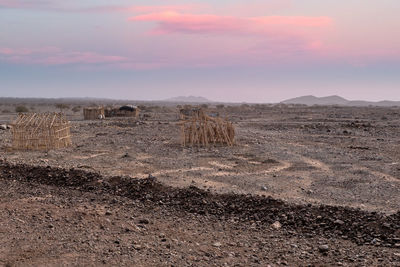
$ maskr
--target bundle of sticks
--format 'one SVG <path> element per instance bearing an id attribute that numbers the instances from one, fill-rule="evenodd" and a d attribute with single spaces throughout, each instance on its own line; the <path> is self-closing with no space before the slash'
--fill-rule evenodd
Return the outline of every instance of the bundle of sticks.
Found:
<path id="1" fill-rule="evenodd" d="M 71 126 L 70 123 L 62 113 L 32 113 L 30 114 L 19 114 L 16 120 L 12 124 L 12 133 L 13 149 L 20 150 L 44 150 L 57 149 L 67 147 L 72 144 L 70 130 Z"/>
<path id="2" fill-rule="evenodd" d="M 218 117 L 213 117 L 206 115 L 202 109 L 198 109 L 191 111 L 189 116 L 181 114 L 181 119 L 180 123 L 181 127 L 181 142 L 183 146 L 194 146 L 192 145 L 204 146 L 219 144 L 230 146 L 234 145 L 235 131 L 233 124 L 226 119 Z"/>

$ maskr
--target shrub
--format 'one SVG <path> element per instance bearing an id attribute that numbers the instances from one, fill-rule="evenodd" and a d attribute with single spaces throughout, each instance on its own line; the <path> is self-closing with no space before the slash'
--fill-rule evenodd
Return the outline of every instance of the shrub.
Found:
<path id="1" fill-rule="evenodd" d="M 20 113 L 25 113 L 29 112 L 29 110 L 26 106 L 20 105 L 21 106 L 16 106 L 15 111 L 15 112 Z"/>
<path id="2" fill-rule="evenodd" d="M 76 106 L 72 108 L 72 111 L 75 113 L 79 112 L 81 110 L 81 106 Z"/>
<path id="3" fill-rule="evenodd" d="M 55 104 L 55 105 L 56 108 L 60 109 L 61 112 L 63 109 L 68 109 L 69 107 L 69 105 L 60 103 L 59 104 Z"/>

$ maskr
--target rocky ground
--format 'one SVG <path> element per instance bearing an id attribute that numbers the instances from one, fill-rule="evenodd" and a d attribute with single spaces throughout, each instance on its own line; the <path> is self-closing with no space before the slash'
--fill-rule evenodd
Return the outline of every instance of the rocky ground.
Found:
<path id="1" fill-rule="evenodd" d="M 186 187 L 191 185 L 221 193 L 230 192 L 271 196 L 294 203 L 306 203 L 353 206 L 372 211 L 396 212 L 400 207 L 400 108 L 378 108 L 275 106 L 260 105 L 256 106 L 244 106 L 224 107 L 216 111 L 234 121 L 237 131 L 237 145 L 233 147 L 185 148 L 180 147 L 177 109 L 173 107 L 152 107 L 142 111 L 142 119 L 138 121 L 126 119 L 108 119 L 104 121 L 84 121 L 81 117 L 71 114 L 69 116 L 72 122 L 73 146 L 67 149 L 45 152 L 9 151 L 11 136 L 10 131 L 0 131 L 0 138 L 2 152 L 0 157 L 14 163 L 27 163 L 35 165 L 94 170 L 106 175 L 125 175 L 135 178 L 145 178 L 151 174 L 167 185 Z M 13 115 L 5 114 L 0 120 L 10 121 Z"/>
<path id="2" fill-rule="evenodd" d="M 3 161 L 0 165 L 0 184 L 2 188 L 0 196 L 0 241 L 0 263 L 7 266 L 40 265 L 120 265 L 153 266 L 336 266 L 400 266 L 400 213 L 388 216 L 378 213 L 339 207 L 288 204 L 268 197 L 230 194 L 216 195 L 194 187 L 179 189 L 165 186 L 153 178 L 138 180 L 125 177 L 105 177 L 77 170 L 67 170 L 21 165 L 11 165 Z"/>
<path id="3" fill-rule="evenodd" d="M 0 186 L 5 189 L 0 193 L 0 240 L 6 245 L 0 246 L 0 265 L 60 265 L 69 263 L 83 265 L 117 265 L 201 266 L 205 265 L 226 266 L 278 265 L 299 266 L 353 265 L 358 266 L 399 266 L 400 206 L 400 108 L 309 107 L 299 106 L 243 105 L 214 109 L 234 121 L 237 131 L 237 143 L 234 147 L 184 148 L 180 147 L 176 108 L 152 106 L 142 110 L 140 121 L 125 119 L 109 119 L 102 121 L 84 121 L 79 114 L 70 112 L 68 116 L 72 122 L 73 147 L 55 151 L 14 151 L 10 149 L 11 134 L 9 130 L 0 130 Z M 0 124 L 9 122 L 15 115 L 9 113 L 0 115 Z"/>

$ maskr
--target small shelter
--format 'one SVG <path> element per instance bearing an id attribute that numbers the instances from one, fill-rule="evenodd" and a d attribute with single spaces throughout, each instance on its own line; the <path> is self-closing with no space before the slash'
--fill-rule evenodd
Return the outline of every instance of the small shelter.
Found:
<path id="1" fill-rule="evenodd" d="M 87 107 L 83 109 L 84 119 L 87 120 L 91 120 L 104 119 L 105 117 L 105 112 L 104 107 Z"/>
<path id="2" fill-rule="evenodd" d="M 217 116 L 213 117 L 206 115 L 204 111 L 198 108 L 191 110 L 190 115 L 186 115 L 180 111 L 181 122 L 180 120 L 181 130 L 181 142 L 183 146 L 190 145 L 207 146 L 211 144 L 220 144 L 230 146 L 234 145 L 235 131 L 233 124 L 226 119 L 221 118 Z"/>
<path id="3" fill-rule="evenodd" d="M 37 113 L 32 113 L 28 114 L 19 114 L 16 120 L 12 124 L 12 148 L 19 150 L 46 150 L 63 148 L 71 145 L 70 123 L 62 113 L 45 113 L 41 114 Z"/>
<path id="4" fill-rule="evenodd" d="M 105 117 L 133 117 L 138 118 L 139 116 L 140 111 L 138 107 L 137 106 L 129 105 L 125 105 L 118 108 L 109 108 L 105 110 Z"/>

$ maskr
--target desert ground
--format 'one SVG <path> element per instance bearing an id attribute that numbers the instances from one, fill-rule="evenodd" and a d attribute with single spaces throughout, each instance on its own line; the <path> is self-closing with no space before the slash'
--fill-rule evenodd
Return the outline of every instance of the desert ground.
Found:
<path id="1" fill-rule="evenodd" d="M 66 149 L 46 151 L 16 151 L 11 149 L 11 130 L 0 130 L 0 185 L 3 189 L 0 194 L 1 215 L 0 220 L 0 264 L 11 266 L 36 265 L 100 265 L 173 266 L 305 266 L 400 266 L 400 108 L 281 105 L 207 105 L 208 111 L 230 119 L 236 127 L 236 142 L 235 146 L 181 147 L 178 108 L 175 104 L 141 103 L 140 119 L 116 118 L 93 121 L 83 121 L 82 107 L 93 103 L 65 103 L 61 106 L 51 102 L 0 103 L 0 124 L 8 124 L 16 117 L 15 108 L 22 105 L 33 111 L 64 111 L 72 124 L 73 145 Z"/>

